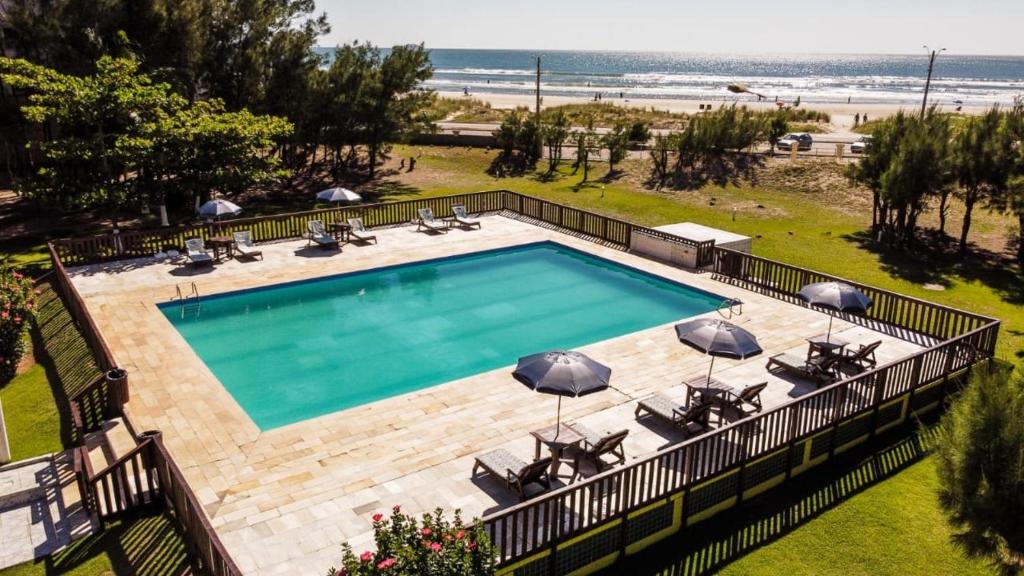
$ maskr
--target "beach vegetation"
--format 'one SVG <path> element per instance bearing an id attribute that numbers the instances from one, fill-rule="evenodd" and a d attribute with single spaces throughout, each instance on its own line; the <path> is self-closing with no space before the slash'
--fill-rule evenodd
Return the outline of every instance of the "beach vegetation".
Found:
<path id="1" fill-rule="evenodd" d="M 901 112 L 879 125 L 873 134 L 872 144 L 860 162 L 851 166 L 851 178 L 871 190 L 873 195 L 872 228 L 887 238 L 888 245 L 908 247 L 914 243 L 918 220 L 932 198 L 940 198 L 940 202 L 944 205 L 956 176 L 952 155 L 949 122 L 945 116 L 936 114 L 934 106 L 923 116 L 911 115 Z"/>
<path id="2" fill-rule="evenodd" d="M 968 245 L 968 235 L 971 227 L 973 210 L 977 204 L 994 201 L 1006 193 L 1014 163 L 1013 135 L 1009 123 L 1010 117 L 1003 113 L 997 105 L 982 115 L 969 118 L 962 129 L 956 135 L 954 139 L 956 170 L 959 183 L 959 192 L 964 205 L 964 211 L 959 243 L 960 253 L 966 253 Z M 941 221 L 945 222 L 945 214 L 940 214 Z"/>
<path id="3" fill-rule="evenodd" d="M 534 117 L 530 113 L 516 110 L 509 114 L 498 128 L 493 132 L 499 148 L 499 154 L 489 168 L 489 172 L 497 176 L 520 174 L 532 169 L 540 159 L 540 147 L 538 143 L 542 133 L 539 128 Z"/>
<path id="4" fill-rule="evenodd" d="M 939 427 L 936 449 L 940 482 L 939 499 L 952 524 L 960 530 L 953 538 L 970 556 L 990 557 L 1006 573 L 1019 573 L 1024 566 L 1024 525 L 1020 522 L 1024 513 L 1024 418 L 1024 380 L 1012 374 L 1012 370 L 1000 367 L 990 371 L 982 370 L 975 372 L 968 386 L 944 416 Z"/>
<path id="5" fill-rule="evenodd" d="M 622 162 L 628 154 L 630 141 L 630 129 L 628 124 L 624 122 L 618 122 L 611 129 L 600 137 L 601 146 L 608 152 L 609 173 L 614 173 L 616 165 Z"/>
<path id="6" fill-rule="evenodd" d="M 543 143 L 546 148 L 548 157 L 548 174 L 553 174 L 557 169 L 563 158 L 563 147 L 570 134 L 569 118 L 563 113 L 557 113 L 551 117 L 542 125 L 541 130 L 542 139 Z"/>
<path id="7" fill-rule="evenodd" d="M 576 160 L 573 166 L 573 174 L 576 174 L 582 166 L 583 171 L 582 183 L 588 181 L 590 172 L 592 155 L 600 155 L 601 149 L 601 140 L 597 132 L 593 119 L 587 119 L 584 128 L 575 130 L 571 133 L 571 139 L 576 149 Z"/>

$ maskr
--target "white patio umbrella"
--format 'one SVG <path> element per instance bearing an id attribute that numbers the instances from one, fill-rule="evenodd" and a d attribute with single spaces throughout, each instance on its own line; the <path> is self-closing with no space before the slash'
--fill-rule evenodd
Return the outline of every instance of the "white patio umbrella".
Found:
<path id="1" fill-rule="evenodd" d="M 362 200 L 362 197 L 358 194 L 345 188 L 339 187 L 330 188 L 317 193 L 316 198 L 321 201 L 329 203 L 340 202 L 353 202 Z"/>
<path id="2" fill-rule="evenodd" d="M 222 199 L 215 199 L 207 202 L 198 208 L 198 214 L 203 217 L 218 219 L 225 216 L 235 216 L 241 213 L 242 208 L 232 202 Z"/>

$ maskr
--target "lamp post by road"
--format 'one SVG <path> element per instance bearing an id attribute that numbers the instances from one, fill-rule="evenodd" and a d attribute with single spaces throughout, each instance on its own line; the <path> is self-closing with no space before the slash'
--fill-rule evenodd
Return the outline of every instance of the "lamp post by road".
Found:
<path id="1" fill-rule="evenodd" d="M 946 47 L 939 50 L 930 50 L 926 44 L 924 47 L 927 53 L 930 51 L 928 72 L 922 105 L 921 112 L 922 119 L 924 116 L 926 111 L 928 95 L 931 81 L 934 63 L 938 55 L 946 50 Z"/>

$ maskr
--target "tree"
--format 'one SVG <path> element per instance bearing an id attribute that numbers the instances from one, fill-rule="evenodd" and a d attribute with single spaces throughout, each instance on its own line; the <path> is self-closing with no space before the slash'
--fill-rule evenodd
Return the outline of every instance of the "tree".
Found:
<path id="1" fill-rule="evenodd" d="M 890 244 L 898 242 L 905 246 L 911 244 L 915 238 L 917 220 L 931 197 L 946 195 L 956 176 L 952 159 L 948 118 L 936 113 L 934 106 L 924 117 L 910 116 L 901 112 L 877 126 L 873 132 L 872 145 L 860 162 L 851 169 L 851 178 L 873 190 L 873 226 L 889 233 Z"/>
<path id="2" fill-rule="evenodd" d="M 419 88 L 420 84 L 431 77 L 433 70 L 427 50 L 421 45 L 394 46 L 382 59 L 378 49 L 372 47 L 373 65 L 362 89 L 365 97 L 359 118 L 365 127 L 365 140 L 368 147 L 370 180 L 374 178 L 377 161 L 382 149 L 411 133 L 429 126 L 429 122 L 421 113 L 432 96 L 432 92 Z"/>
<path id="3" fill-rule="evenodd" d="M 653 166 L 652 171 L 652 176 L 660 185 L 664 183 L 668 176 L 669 161 L 671 152 L 676 149 L 677 145 L 675 141 L 677 134 L 657 134 L 655 138 L 654 144 L 650 151 Z"/>
<path id="4" fill-rule="evenodd" d="M 1006 162 L 1007 176 L 1007 184 L 990 199 L 991 206 L 1001 212 L 1016 215 L 1018 220 L 1018 231 L 1017 254 L 1018 263 L 1024 266 L 1024 98 L 1018 98 L 1013 108 L 1006 114 L 1004 128 L 1004 141 L 1010 144 Z"/>
<path id="5" fill-rule="evenodd" d="M 544 124 L 541 129 L 542 139 L 547 149 L 548 157 L 548 173 L 554 173 L 561 161 L 563 156 L 563 146 L 569 136 L 569 121 L 563 110 L 559 109 L 548 123 Z"/>
<path id="6" fill-rule="evenodd" d="M 16 183 L 18 190 L 38 199 L 80 208 L 100 207 L 108 212 L 116 228 L 119 211 L 125 206 L 153 196 L 162 204 L 168 184 L 204 198 L 211 190 L 232 194 L 275 176 L 276 160 L 265 153 L 275 142 L 291 133 L 291 124 L 278 117 L 254 115 L 246 111 L 227 113 L 219 100 L 191 103 L 172 91 L 168 84 L 155 82 L 139 72 L 136 60 L 104 57 L 97 62 L 94 75 L 82 77 L 68 75 L 21 60 L 0 59 L 0 71 L 8 84 L 29 91 L 28 105 L 21 107 L 27 121 L 50 126 L 57 136 L 40 145 L 44 158 L 39 172 Z"/>
<path id="7" fill-rule="evenodd" d="M 516 109 L 507 114 L 498 129 L 493 132 L 500 150 L 494 169 L 499 169 L 520 173 L 534 166 L 539 159 L 537 143 L 539 136 L 539 130 L 534 117 L 523 109 Z M 559 147 L 558 153 L 562 152 Z"/>
<path id="8" fill-rule="evenodd" d="M 1018 572 L 1024 559 L 1024 482 L 1024 417 L 1024 383 L 1019 376 L 1014 377 L 1009 370 L 1002 369 L 989 372 L 975 372 L 968 386 L 943 418 L 938 428 L 936 451 L 940 482 L 939 499 L 954 525 L 963 531 L 955 537 L 970 554 L 990 556 L 1010 572 Z"/>
<path id="9" fill-rule="evenodd" d="M 593 118 L 587 118 L 584 130 L 577 130 L 572 133 L 573 142 L 576 148 L 576 161 L 574 165 L 574 173 L 582 166 L 584 172 L 582 181 L 585 182 L 589 179 L 590 160 L 590 156 L 598 142 L 597 134 L 594 126 L 594 122 Z"/>
<path id="10" fill-rule="evenodd" d="M 778 108 L 774 113 L 772 113 L 767 126 L 768 138 L 771 148 L 772 155 L 774 155 L 778 141 L 789 131 L 788 118 L 788 111 L 782 108 Z"/>
<path id="11" fill-rule="evenodd" d="M 605 134 L 601 139 L 601 143 L 604 148 L 608 150 L 609 174 L 613 173 L 616 165 L 627 157 L 629 146 L 629 136 L 628 125 L 623 122 L 617 122 L 610 131 Z"/>
<path id="12" fill-rule="evenodd" d="M 171 93 L 169 85 L 153 83 L 148 77 L 138 74 L 138 65 L 134 60 L 103 57 L 97 62 L 95 75 L 84 77 L 66 75 L 22 60 L 0 59 L 0 69 L 4 74 L 4 80 L 13 87 L 30 91 L 29 104 L 20 109 L 29 122 L 52 127 L 58 136 L 40 145 L 47 163 L 33 176 L 17 183 L 17 188 L 28 195 L 68 206 L 83 207 L 100 206 L 107 209 L 116 228 L 120 208 L 136 195 L 138 179 L 134 176 L 153 144 L 144 127 L 158 124 L 185 106 L 185 100 Z"/>
<path id="13" fill-rule="evenodd" d="M 997 104 L 983 115 L 969 117 L 964 128 L 954 137 L 955 167 L 965 209 L 959 243 L 959 251 L 965 254 L 974 208 L 978 202 L 996 197 L 1006 187 L 1012 162 L 1012 142 L 1009 129 L 1005 126 L 1004 116 Z M 944 231 L 945 218 L 945 201 L 940 208 L 940 230 Z"/>

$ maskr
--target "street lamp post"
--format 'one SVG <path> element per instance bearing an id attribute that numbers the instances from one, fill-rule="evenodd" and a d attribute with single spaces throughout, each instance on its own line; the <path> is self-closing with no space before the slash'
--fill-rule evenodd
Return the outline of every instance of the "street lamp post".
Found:
<path id="1" fill-rule="evenodd" d="M 924 47 L 927 53 L 930 51 L 928 72 L 922 105 L 921 112 L 922 119 L 924 116 L 926 111 L 928 95 L 931 81 L 934 63 L 938 55 L 946 50 L 946 47 L 939 50 L 930 50 L 926 44 Z"/>

